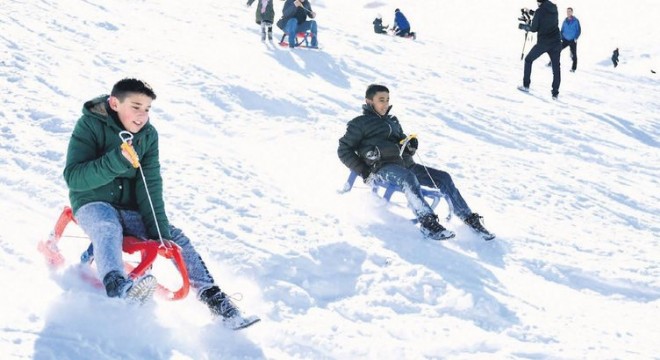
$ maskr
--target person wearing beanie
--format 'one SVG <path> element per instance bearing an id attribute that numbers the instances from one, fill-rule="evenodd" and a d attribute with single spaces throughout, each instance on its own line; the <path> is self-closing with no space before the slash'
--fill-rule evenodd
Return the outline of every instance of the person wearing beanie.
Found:
<path id="1" fill-rule="evenodd" d="M 537 0 L 538 8 L 535 13 L 531 23 L 525 30 L 537 33 L 537 44 L 534 45 L 525 58 L 523 81 L 523 85 L 517 88 L 524 92 L 528 92 L 531 81 L 531 77 L 532 63 L 545 52 L 550 56 L 553 75 L 552 88 L 552 98 L 556 100 L 558 96 L 561 79 L 560 68 L 561 37 L 558 22 L 558 13 L 556 5 L 548 0 Z"/>

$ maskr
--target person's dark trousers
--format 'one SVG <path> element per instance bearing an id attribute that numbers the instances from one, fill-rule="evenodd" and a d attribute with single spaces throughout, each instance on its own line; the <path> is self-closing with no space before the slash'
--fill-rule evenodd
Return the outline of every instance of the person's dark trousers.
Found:
<path id="1" fill-rule="evenodd" d="M 410 28 L 405 28 L 407 29 L 399 29 L 397 33 L 396 34 L 397 36 L 404 37 L 408 36 L 410 33 Z"/>
<path id="2" fill-rule="evenodd" d="M 562 50 L 567 47 L 569 47 L 572 61 L 572 71 L 575 71 L 577 67 L 577 43 L 573 40 L 568 40 L 562 39 Z"/>
<path id="3" fill-rule="evenodd" d="M 546 44 L 535 44 L 525 58 L 524 74 L 523 79 L 523 86 L 528 88 L 531 82 L 531 77 L 532 63 L 543 54 L 546 53 L 550 56 L 553 74 L 552 91 L 552 96 L 557 96 L 561 80 L 560 64 L 561 42 Z"/>
<path id="4" fill-rule="evenodd" d="M 420 185 L 434 188 L 433 182 L 437 185 L 439 189 L 443 194 L 447 195 L 452 203 L 454 212 L 459 218 L 464 219 L 472 213 L 471 210 L 455 185 L 450 175 L 444 171 L 429 167 L 425 168 L 419 164 L 415 164 L 409 168 L 415 175 Z M 429 173 L 433 179 L 432 183 Z"/>

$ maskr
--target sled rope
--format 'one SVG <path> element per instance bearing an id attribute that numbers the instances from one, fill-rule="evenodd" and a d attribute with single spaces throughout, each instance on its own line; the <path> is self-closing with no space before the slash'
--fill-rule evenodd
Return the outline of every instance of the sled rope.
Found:
<path id="1" fill-rule="evenodd" d="M 122 141 L 121 148 L 127 152 L 131 158 L 131 163 L 134 168 L 138 168 L 141 175 L 149 203 L 156 226 L 157 231 L 160 243 L 162 247 L 167 247 L 164 242 L 161 233 L 155 211 L 146 180 L 144 173 L 135 150 L 129 142 L 133 139 L 133 134 L 128 131 L 119 131 L 119 136 Z"/>

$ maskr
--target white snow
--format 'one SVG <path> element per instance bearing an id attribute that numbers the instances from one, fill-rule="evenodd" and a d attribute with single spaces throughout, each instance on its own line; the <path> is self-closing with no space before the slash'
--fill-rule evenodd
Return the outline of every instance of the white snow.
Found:
<path id="1" fill-rule="evenodd" d="M 516 28 L 520 7 L 534 7 L 536 2 L 432 0 L 414 2 L 331 0 L 312 1 L 318 15 L 320 51 L 284 48 L 260 41 L 253 11 L 241 1 L 143 1 L 3 0 L 0 5 L 0 287 L 0 351 L 3 359 L 358 359 L 488 358 L 555 359 L 657 359 L 660 355 L 660 100 L 659 72 L 660 3 L 652 0 L 558 2 L 562 20 L 567 6 L 573 6 L 584 30 L 578 44 L 578 71 L 571 74 L 568 48 L 562 54 L 562 81 L 559 101 L 550 100 L 551 73 L 545 55 L 534 63 L 530 95 L 521 93 L 523 32 Z M 79 278 L 76 260 L 88 243 L 81 231 L 71 224 L 61 242 L 69 267 L 51 274 L 36 246 L 47 237 L 69 197 L 62 175 L 69 136 L 85 101 L 108 92 L 116 81 L 127 76 L 147 80 L 157 92 L 150 119 L 160 132 L 166 205 L 171 221 L 190 236 L 224 291 L 237 296 L 243 312 L 260 316 L 263 322 L 241 332 L 226 331 L 192 295 L 176 303 L 159 299 L 139 309 L 111 298 Z M 337 141 L 349 120 L 360 113 L 366 86 L 374 81 L 390 86 L 393 109 L 408 133 L 418 133 L 423 163 L 449 171 L 471 208 L 481 214 L 498 239 L 484 243 L 456 218 L 447 224 L 457 237 L 443 243 L 423 239 L 400 196 L 387 205 L 360 183 L 348 194 L 337 194 L 349 173 L 336 156 Z M 397 6 L 406 14 L 419 38 L 415 41 L 373 34 L 371 22 L 379 12 L 390 25 Z M 176 284 L 176 275 L 168 264 L 153 269 L 161 281 Z M 609 56 L 619 46 L 621 65 L 613 69 Z M 283 3 L 275 1 L 277 18 Z"/>

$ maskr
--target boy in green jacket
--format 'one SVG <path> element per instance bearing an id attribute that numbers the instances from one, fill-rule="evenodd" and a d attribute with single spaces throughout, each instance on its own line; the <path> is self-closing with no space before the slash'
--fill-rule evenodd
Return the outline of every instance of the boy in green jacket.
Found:
<path id="1" fill-rule="evenodd" d="M 85 103 L 82 110 L 83 114 L 76 124 L 69 142 L 65 168 L 63 174 L 69 189 L 70 201 L 77 223 L 89 237 L 92 243 L 99 276 L 105 287 L 108 296 L 146 301 L 153 293 L 157 284 L 152 274 L 132 281 L 125 273 L 122 258 L 122 244 L 125 234 L 144 239 L 169 239 L 180 246 L 192 288 L 197 290 L 199 299 L 208 305 L 213 314 L 221 316 L 227 325 L 234 328 L 244 327 L 248 323 L 257 322 L 258 318 L 243 318 L 240 312 L 225 293 L 220 290 L 198 253 L 181 230 L 169 224 L 163 202 L 157 131 L 149 121 L 149 112 L 156 95 L 148 83 L 135 79 L 123 79 L 115 84 L 110 95 L 103 95 Z M 133 136 L 128 147 L 121 148 L 124 140 L 118 134 L 125 130 Z M 140 169 L 134 167 L 139 161 Z"/>

